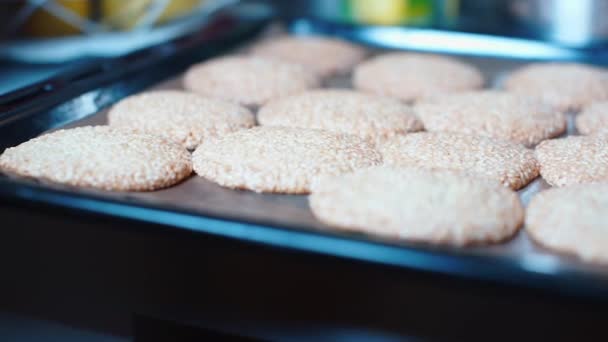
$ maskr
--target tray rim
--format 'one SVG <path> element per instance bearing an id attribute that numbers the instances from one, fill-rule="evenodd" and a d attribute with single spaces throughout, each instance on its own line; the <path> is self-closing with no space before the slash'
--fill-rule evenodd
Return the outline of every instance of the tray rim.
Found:
<path id="1" fill-rule="evenodd" d="M 364 24 L 360 25 L 346 22 L 332 21 L 315 17 L 296 17 L 288 19 L 288 27 L 291 33 L 298 34 L 319 34 L 340 37 L 382 49 L 399 50 L 407 50 L 450 55 L 534 61 L 582 62 L 591 64 L 608 65 L 608 50 L 605 45 L 584 47 L 572 47 L 522 36 L 506 36 L 480 32 L 418 27 Z M 450 40 L 459 42 L 457 44 L 445 44 Z"/>
<path id="2" fill-rule="evenodd" d="M 74 214 L 90 214 L 110 219 L 129 220 L 164 227 L 164 231 L 169 233 L 175 229 L 196 234 L 208 235 L 285 250 L 341 258 L 425 273 L 452 276 L 462 279 L 544 290 L 561 295 L 608 300 L 608 279 L 591 273 L 578 271 L 574 268 L 564 269 L 554 273 L 537 272 L 515 260 L 495 255 L 489 255 L 465 249 L 459 249 L 446 246 L 429 247 L 385 242 L 358 236 L 295 226 L 278 225 L 259 221 L 238 219 L 220 215 L 133 200 L 111 198 L 96 194 L 73 192 L 57 189 L 28 180 L 14 179 L 0 175 L 0 204 L 4 203 L 26 207 L 33 205 L 53 210 L 64 209 Z"/>

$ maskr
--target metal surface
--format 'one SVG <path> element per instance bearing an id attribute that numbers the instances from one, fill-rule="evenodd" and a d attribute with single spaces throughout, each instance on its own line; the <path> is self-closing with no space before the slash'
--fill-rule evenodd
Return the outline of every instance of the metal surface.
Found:
<path id="1" fill-rule="evenodd" d="M 564 293 L 608 299 L 608 268 L 581 262 L 574 258 L 550 252 L 533 244 L 523 230 L 512 240 L 500 245 L 482 246 L 460 249 L 379 239 L 375 237 L 335 231 L 317 221 L 308 209 L 306 196 L 271 195 L 225 189 L 194 175 L 184 182 L 171 188 L 154 192 L 132 193 L 118 193 L 79 189 L 53 184 L 43 184 L 19 178 L 0 177 L 0 197 L 69 208 L 75 210 L 170 226 L 191 231 L 272 246 L 394 266 L 407 269 L 441 273 L 455 276 L 544 289 Z M 13 117 L 0 122 L 0 143 L 5 147 L 17 144 L 48 129 L 105 123 L 105 107 L 148 85 L 158 88 L 180 88 L 179 77 L 155 85 L 154 71 L 150 69 L 143 75 L 130 74 L 104 87 L 97 88 L 67 101 L 53 110 Z M 504 74 L 521 65 L 521 61 L 481 58 L 466 58 L 484 71 L 489 86 L 499 86 Z M 519 192 L 523 202 L 527 203 L 530 197 L 547 185 L 537 180 Z M 337 77 L 328 83 L 335 87 L 349 87 L 349 77 Z"/>
<path id="2" fill-rule="evenodd" d="M 507 13 L 514 18 L 514 24 L 526 30 L 528 34 L 534 37 L 558 43 L 566 46 L 583 47 L 606 44 L 608 40 L 608 22 L 604 19 L 608 18 L 608 2 L 604 0 L 580 0 L 576 1 L 566 0 L 513 0 L 508 2 Z"/>
<path id="3" fill-rule="evenodd" d="M 528 60 L 553 61 L 557 60 L 566 61 L 585 61 L 593 63 L 608 63 L 608 49 L 580 49 L 564 46 L 556 45 L 549 42 L 514 36 L 504 36 L 481 33 L 395 26 L 353 25 L 333 22 L 311 18 L 300 18 L 289 21 L 291 31 L 297 34 L 321 34 L 337 36 L 382 48 L 414 50 L 428 52 L 456 54 L 468 56 L 481 56 Z"/>
<path id="4" fill-rule="evenodd" d="M 360 28 L 372 25 L 381 25 L 394 28 L 414 28 L 441 29 L 450 32 L 468 32 L 507 38 L 525 38 L 552 45 L 573 48 L 587 48 L 608 44 L 608 23 L 605 19 L 608 15 L 608 2 L 601 0 L 494 0 L 479 1 L 475 0 L 431 0 L 418 3 L 404 0 L 393 0 L 373 2 L 338 0 L 295 0 L 288 3 L 281 1 L 274 1 L 282 14 L 292 20 L 296 19 L 317 20 L 333 24 L 351 24 Z M 368 15 L 365 11 L 374 13 Z"/>

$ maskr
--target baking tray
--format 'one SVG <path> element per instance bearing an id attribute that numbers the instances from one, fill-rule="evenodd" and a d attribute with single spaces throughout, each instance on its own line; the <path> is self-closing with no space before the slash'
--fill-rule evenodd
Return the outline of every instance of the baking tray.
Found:
<path id="1" fill-rule="evenodd" d="M 546 290 L 562 294 L 608 299 L 608 267 L 583 263 L 573 257 L 550 252 L 532 243 L 523 230 L 511 240 L 497 245 L 460 248 L 385 240 L 372 236 L 333 230 L 316 220 L 310 211 L 305 196 L 260 194 L 223 188 L 194 175 L 179 185 L 155 192 L 121 193 L 81 189 L 2 175 L 0 179 L 0 199 L 18 203 L 32 203 L 162 225 L 175 229 L 216 236 L 295 251 L 332 256 L 428 273 L 437 273 L 457 277 Z M 7 109 L 0 117 L 0 150 L 20 143 L 47 131 L 62 128 L 105 123 L 107 107 L 127 96 L 147 89 L 180 88 L 179 76 L 187 66 L 223 52 L 239 53 L 252 37 L 268 24 L 268 20 L 255 19 L 228 23 L 239 27 L 229 35 L 208 34 L 204 48 L 200 50 L 200 38 L 174 42 L 178 47 L 147 50 L 106 64 L 95 63 L 88 69 L 63 76 L 25 91 L 0 99 L 0 105 Z M 503 76 L 527 61 L 476 57 L 461 57 L 481 68 L 488 81 L 488 86 L 498 86 Z M 538 179 L 519 192 L 525 205 L 535 193 L 548 186 Z M 328 81 L 326 87 L 349 87 L 349 76 L 340 76 Z M 40 90 L 49 94 L 40 95 Z M 569 134 L 575 134 L 570 127 Z"/>

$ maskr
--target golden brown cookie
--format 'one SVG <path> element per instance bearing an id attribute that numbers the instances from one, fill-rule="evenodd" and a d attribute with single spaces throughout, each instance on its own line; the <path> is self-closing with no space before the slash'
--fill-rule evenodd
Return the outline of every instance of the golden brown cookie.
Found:
<path id="1" fill-rule="evenodd" d="M 593 103 L 585 108 L 580 114 L 576 116 L 576 126 L 579 133 L 586 135 L 600 134 L 604 135 L 608 134 L 608 101 L 599 102 Z"/>
<path id="2" fill-rule="evenodd" d="M 358 46 L 343 40 L 333 38 L 317 36 L 288 36 L 277 38 L 263 42 L 253 47 L 252 52 L 255 55 L 274 58 L 288 62 L 300 64 L 314 71 L 322 77 L 327 77 L 348 72 L 365 57 L 365 50 Z"/>
<path id="3" fill-rule="evenodd" d="M 567 122 L 565 115 L 539 100 L 521 95 L 497 91 L 485 90 L 442 96 L 417 104 L 414 109 L 428 131 L 442 131 L 484 136 L 520 143 L 529 146 L 534 146 L 543 140 L 557 136 L 566 132 Z"/>
<path id="4" fill-rule="evenodd" d="M 393 52 L 381 55 L 359 64 L 355 69 L 353 79 L 354 87 L 363 91 L 393 97 L 405 101 L 414 101 L 433 96 L 453 93 L 480 88 L 482 87 L 484 81 L 480 71 L 473 66 L 449 57 L 414 53 Z"/>
<path id="5" fill-rule="evenodd" d="M 149 133 L 160 136 L 180 144 L 188 149 L 193 149 L 207 139 L 215 138 L 242 129 L 250 128 L 255 125 L 255 116 L 247 109 L 239 105 L 225 101 L 208 98 L 196 94 L 175 90 L 163 90 L 146 92 L 131 96 L 124 99 L 112 107 L 108 114 L 109 126 L 124 128 L 137 132 Z"/>
<path id="6" fill-rule="evenodd" d="M 505 82 L 504 86 L 509 91 L 535 97 L 562 111 L 573 110 L 579 110 L 584 106 L 592 102 L 608 99 L 608 75 L 605 70 L 587 65 L 574 63 L 555 63 L 536 63 L 525 66 L 511 74 Z"/>
<path id="7" fill-rule="evenodd" d="M 7 149 L 0 157 L 0 170 L 21 176 L 81 187 L 88 187 L 106 190 L 127 191 L 145 191 L 158 189 L 170 186 L 191 175 L 192 169 L 190 153 L 183 147 L 156 136 L 113 129 L 106 126 L 88 126 L 52 132 L 30 140 L 15 147 Z"/>
<path id="8" fill-rule="evenodd" d="M 200 95 L 229 101 L 248 106 L 259 106 L 270 100 L 297 93 L 320 86 L 320 80 L 318 76 L 299 65 L 277 60 L 250 56 L 229 56 L 216 58 L 193 66 L 186 72 L 183 82 L 185 88 Z"/>
<path id="9" fill-rule="evenodd" d="M 575 255 L 586 261 L 608 263 L 608 210 L 608 183 L 575 185 L 561 188 L 554 188 L 543 191 L 533 197 L 527 209 L 526 218 L 526 229 L 531 238 L 539 244 L 556 251 Z"/>
<path id="10" fill-rule="evenodd" d="M 314 184 L 309 200 L 312 211 L 319 220 L 339 230 L 354 231 L 396 240 L 420 241 L 435 244 L 443 244 L 459 246 L 499 242 L 513 236 L 518 230 L 524 220 L 524 210 L 516 193 L 495 182 L 446 171 L 432 171 L 416 169 L 398 169 L 382 166 L 365 169 L 345 175 L 322 178 Z"/>
<path id="11" fill-rule="evenodd" d="M 536 156 L 541 168 L 540 171 L 541 175 L 550 185 L 557 186 L 563 186 L 575 184 L 608 181 L 608 137 L 594 136 L 571 136 L 565 138 L 548 140 L 541 143 L 536 149 Z"/>
<path id="12" fill-rule="evenodd" d="M 421 130 L 423 125 L 416 117 L 408 106 L 394 99 L 348 90 L 328 89 L 326 90 L 314 90 L 273 101 L 262 107 L 258 113 L 258 121 L 260 125 L 277 126 L 285 126 L 320 129 L 341 133 L 355 134 L 372 142 L 384 141 L 394 136 Z"/>
<path id="13" fill-rule="evenodd" d="M 518 144 L 483 137 L 449 133 L 440 133 L 422 132 L 394 138 L 379 148 L 383 155 L 384 163 L 391 166 L 441 170 L 451 170 L 468 173 L 482 177 L 492 179 L 512 189 L 518 189 L 526 185 L 539 175 L 539 166 L 534 156 L 534 152 Z"/>
<path id="14" fill-rule="evenodd" d="M 258 192 L 266 192 L 300 194 L 309 192 L 311 182 L 318 177 L 326 175 L 336 175 L 379 164 L 382 162 L 381 155 L 368 142 L 354 135 L 336 134 L 330 132 L 319 130 L 283 127 L 268 127 L 264 126 L 236 132 L 219 139 L 205 142 L 197 148 L 193 154 L 194 169 L 198 175 L 225 187 L 252 190 Z"/>

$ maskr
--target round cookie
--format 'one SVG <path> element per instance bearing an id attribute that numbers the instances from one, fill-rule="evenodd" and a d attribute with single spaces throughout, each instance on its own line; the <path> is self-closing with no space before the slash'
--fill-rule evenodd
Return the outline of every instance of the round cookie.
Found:
<path id="1" fill-rule="evenodd" d="M 484 181 L 461 174 L 444 171 L 434 171 L 411 169 L 396 169 L 384 166 L 361 170 L 354 173 L 333 177 L 326 177 L 316 182 L 313 186 L 309 201 L 313 213 L 321 221 L 337 229 L 362 232 L 394 239 L 460 246 L 473 244 L 499 242 L 513 236 L 521 225 L 524 218 L 524 210 L 516 193 L 492 181 Z"/>
<path id="2" fill-rule="evenodd" d="M 603 102 L 596 102 L 585 108 L 580 114 L 576 116 L 576 126 L 579 133 L 586 135 L 600 134 L 604 135 L 608 134 L 608 100 Z"/>
<path id="3" fill-rule="evenodd" d="M 321 77 L 328 77 L 333 75 L 346 73 L 350 70 L 365 57 L 365 50 L 360 47 L 345 41 L 333 38 L 317 36 L 289 36 L 272 39 L 253 47 L 252 52 L 255 55 L 274 58 L 288 62 L 300 64 L 314 71 Z"/>
<path id="4" fill-rule="evenodd" d="M 276 60 L 250 56 L 229 56 L 214 59 L 192 66 L 186 73 L 183 80 L 184 87 L 193 92 L 206 96 L 238 103 L 247 106 L 259 106 L 270 100 L 301 92 L 305 90 L 318 87 L 320 83 L 318 76 L 299 65 Z"/>
<path id="5" fill-rule="evenodd" d="M 518 144 L 476 136 L 465 135 L 450 133 L 440 133 L 420 132 L 394 138 L 382 146 L 381 150 L 385 165 L 438 170 L 452 170 L 494 180 L 513 189 L 520 189 L 539 175 L 539 166 L 534 156 L 534 152 Z"/>
<path id="6" fill-rule="evenodd" d="M 538 98 L 562 111 L 577 110 L 592 102 L 608 99 L 608 74 L 602 69 L 583 64 L 571 63 L 535 63 L 524 67 L 511 74 L 505 81 L 504 87 L 509 91 Z"/>
<path id="7" fill-rule="evenodd" d="M 526 216 L 526 229 L 530 237 L 536 242 L 555 251 L 573 254 L 586 261 L 608 263 L 608 203 L 608 183 L 588 184 L 576 185 L 560 188 L 554 188 L 543 191 L 533 197 L 527 209 Z"/>
<path id="8" fill-rule="evenodd" d="M 481 74 L 475 67 L 452 58 L 443 56 L 396 52 L 381 55 L 357 65 L 354 72 L 353 81 L 355 88 L 367 92 L 394 97 L 404 101 L 414 101 L 432 96 L 452 93 L 479 88 L 483 86 L 483 78 Z"/>
<path id="9" fill-rule="evenodd" d="M 75 186 L 120 191 L 148 191 L 170 186 L 189 176 L 192 171 L 191 157 L 188 151 L 180 146 L 153 135 L 134 133 L 110 128 L 106 126 L 88 126 L 53 132 L 30 140 L 15 147 L 7 149 L 0 157 L 0 170 L 22 176 Z"/>
<path id="10" fill-rule="evenodd" d="M 188 149 L 193 149 L 207 139 L 218 137 L 237 130 L 249 128 L 255 125 L 255 116 L 247 109 L 233 103 L 203 97 L 196 94 L 172 90 L 161 90 L 142 93 L 125 98 L 112 107 L 108 114 L 109 126 L 126 128 L 135 132 L 141 132 L 157 135 L 180 144 Z"/>
<path id="11" fill-rule="evenodd" d="M 540 171 L 542 177 L 552 186 L 564 186 L 574 184 L 608 181 L 608 137 L 594 136 L 572 136 L 560 139 L 547 140 L 538 145 L 536 149 L 536 156 L 541 168 Z"/>
<path id="12" fill-rule="evenodd" d="M 260 125 L 277 126 L 285 126 L 320 129 L 341 133 L 355 134 L 372 142 L 384 141 L 391 137 L 423 129 L 422 124 L 416 117 L 408 106 L 394 99 L 349 90 L 333 89 L 326 90 L 314 90 L 272 101 L 261 108 L 258 113 L 258 121 Z"/>
<path id="13" fill-rule="evenodd" d="M 564 114 L 536 99 L 504 92 L 487 90 L 483 91 L 467 92 L 438 97 L 416 105 L 415 112 L 423 122 L 426 130 L 431 131 L 445 131 L 484 136 L 521 143 L 527 146 L 533 146 L 546 139 L 557 136 L 566 131 L 567 125 L 567 120 Z"/>
<path id="14" fill-rule="evenodd" d="M 381 155 L 368 143 L 354 135 L 334 134 L 330 132 L 319 130 L 283 127 L 256 127 L 249 130 L 238 131 L 219 139 L 205 142 L 197 148 L 193 154 L 194 169 L 198 175 L 225 187 L 263 192 L 286 193 L 297 194 L 308 193 L 311 182 L 319 176 L 328 175 L 335 175 L 382 163 Z"/>

